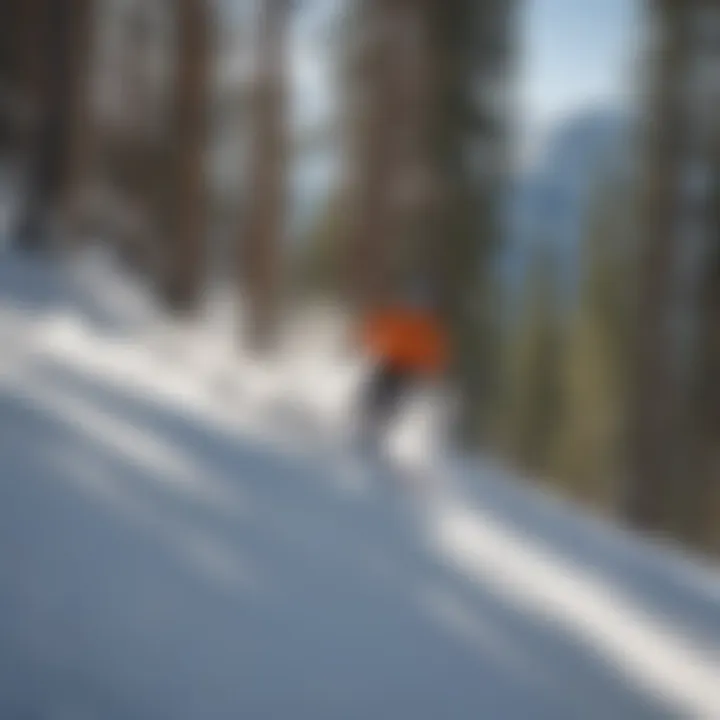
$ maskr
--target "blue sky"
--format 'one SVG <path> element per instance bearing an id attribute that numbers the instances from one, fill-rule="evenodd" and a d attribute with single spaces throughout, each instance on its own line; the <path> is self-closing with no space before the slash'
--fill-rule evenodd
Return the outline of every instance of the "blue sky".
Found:
<path id="1" fill-rule="evenodd" d="M 638 47 L 638 18 L 641 0 L 526 0 L 522 13 L 521 56 L 519 93 L 523 116 L 523 130 L 531 144 L 561 119 L 584 107 L 622 103 L 632 88 L 635 58 Z"/>
<path id="2" fill-rule="evenodd" d="M 634 55 L 637 48 L 638 16 L 642 0 L 520 0 L 521 31 L 520 35 L 521 61 L 518 89 L 524 121 L 523 131 L 533 138 L 564 117 L 588 105 L 618 103 L 631 88 Z M 300 15 L 301 30 L 297 35 L 295 78 L 300 82 L 299 97 L 321 103 L 326 79 L 324 69 L 327 59 L 319 49 L 313 30 L 338 7 L 337 0 L 313 0 Z"/>
<path id="3" fill-rule="evenodd" d="M 521 54 L 517 90 L 521 110 L 519 132 L 521 164 L 532 163 L 537 151 L 542 149 L 546 135 L 564 119 L 589 107 L 598 106 L 603 108 L 621 105 L 632 88 L 635 58 L 638 45 L 638 15 L 643 0 L 519 0 L 521 28 L 519 41 Z M 296 100 L 294 104 L 299 117 L 311 125 L 330 108 L 328 45 L 318 41 L 318 32 L 338 8 L 338 0 L 311 0 L 299 15 L 293 39 L 293 72 Z"/>

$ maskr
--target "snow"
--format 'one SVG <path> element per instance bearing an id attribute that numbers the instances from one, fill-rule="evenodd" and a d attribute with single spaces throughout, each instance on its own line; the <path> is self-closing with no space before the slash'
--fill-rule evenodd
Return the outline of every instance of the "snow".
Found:
<path id="1" fill-rule="evenodd" d="M 654 718 L 720 718 L 720 575 L 716 566 L 613 527 L 536 491 L 487 459 L 453 456 L 442 435 L 450 408 L 446 400 L 425 392 L 411 398 L 382 458 L 366 458 L 352 448 L 352 403 L 366 367 L 341 353 L 342 320 L 326 311 L 301 318 L 277 359 L 261 363 L 235 347 L 234 295 L 221 287 L 209 295 L 205 314 L 191 322 L 173 324 L 154 307 L 140 281 L 124 276 L 104 253 L 96 250 L 70 262 L 0 255 L 0 717 L 10 720 L 256 718 Z"/>

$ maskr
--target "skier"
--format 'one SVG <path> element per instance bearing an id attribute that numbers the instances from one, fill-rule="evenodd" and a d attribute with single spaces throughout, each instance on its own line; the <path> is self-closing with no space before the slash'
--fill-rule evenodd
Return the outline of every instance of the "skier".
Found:
<path id="1" fill-rule="evenodd" d="M 374 449 L 394 418 L 400 404 L 410 391 L 429 381 L 437 380 L 445 372 L 449 357 L 449 342 L 442 323 L 431 303 L 413 297 L 370 312 L 363 320 L 360 333 L 361 345 L 374 366 L 364 389 L 360 411 L 360 420 L 363 443 Z"/>

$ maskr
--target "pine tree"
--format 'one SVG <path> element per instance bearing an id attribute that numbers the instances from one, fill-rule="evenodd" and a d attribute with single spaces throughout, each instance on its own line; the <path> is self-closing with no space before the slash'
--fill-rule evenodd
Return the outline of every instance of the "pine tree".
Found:
<path id="1" fill-rule="evenodd" d="M 632 259 L 629 234 L 627 188 L 614 180 L 601 189 L 588 225 L 588 232 L 583 244 L 585 263 L 578 306 L 572 316 L 564 359 L 562 380 L 563 396 L 561 416 L 553 451 L 552 472 L 562 487 L 572 494 L 605 509 L 616 509 L 621 501 L 625 471 L 624 440 L 626 415 L 629 325 L 628 320 L 629 309 L 628 283 Z"/>
<path id="2" fill-rule="evenodd" d="M 510 75 L 512 68 L 515 2 L 461 0 L 451 3 L 424 1 L 407 3 L 415 18 L 408 43 L 420 57 L 405 67 L 414 80 L 408 81 L 408 135 L 404 158 L 405 166 L 400 178 L 405 191 L 397 241 L 400 272 L 409 268 L 410 276 L 425 283 L 434 295 L 451 334 L 454 351 L 453 379 L 461 401 L 457 437 L 471 446 L 489 438 L 490 420 L 495 411 L 498 365 L 498 345 L 493 266 L 502 231 L 501 222 L 506 181 Z"/>
<path id="3" fill-rule="evenodd" d="M 0 25 L 0 91 L 4 150 L 15 157 L 25 155 L 37 140 L 40 124 L 49 66 L 47 61 L 48 43 L 48 22 L 51 0 L 7 0 L 3 5 L 3 21 Z"/>
<path id="4" fill-rule="evenodd" d="M 499 238 L 507 165 L 508 104 L 515 3 L 504 0 L 437 2 L 430 0 L 366 0 L 361 5 L 361 71 L 365 88 L 356 105 L 360 114 L 355 125 L 357 159 L 352 169 L 350 216 L 353 221 L 348 266 L 356 277 L 355 306 L 362 308 L 410 285 L 422 285 L 434 296 L 452 336 L 454 351 L 453 381 L 462 400 L 458 431 L 461 439 L 472 445 L 487 436 L 497 382 L 497 330 L 492 266 Z"/>
<path id="5" fill-rule="evenodd" d="M 55 230 L 69 192 L 75 181 L 80 158 L 87 110 L 87 89 L 93 22 L 93 0 L 31 0 L 26 7 L 24 20 L 32 53 L 22 58 L 32 113 L 35 117 L 26 142 L 31 155 L 26 203 L 18 232 L 18 242 L 22 247 L 35 248 L 43 246 Z"/>
<path id="6" fill-rule="evenodd" d="M 393 216 L 393 200 L 398 172 L 398 135 L 405 132 L 404 117 L 399 116 L 399 89 L 403 81 L 400 62 L 402 56 L 397 34 L 403 26 L 402 15 L 404 0 L 359 0 L 348 9 L 346 18 L 345 43 L 340 80 L 343 105 L 342 127 L 345 149 L 344 205 L 347 210 L 343 244 L 345 257 L 342 269 L 347 304 L 359 314 L 386 299 L 392 290 L 392 280 L 389 270 L 389 258 L 395 241 L 396 220 Z"/>
<path id="7" fill-rule="evenodd" d="M 94 57 L 94 44 L 97 8 L 95 0 L 74 0 L 72 4 L 73 15 L 70 33 L 68 67 L 69 65 L 69 79 L 67 87 L 67 128 L 65 137 L 67 160 L 60 200 L 63 231 L 66 235 L 65 240 L 71 245 L 77 242 L 82 199 L 83 184 L 87 182 L 87 176 L 93 144 L 93 137 L 90 108 L 91 80 Z"/>
<path id="8" fill-rule="evenodd" d="M 544 244 L 538 243 L 528 273 L 522 313 L 507 351 L 504 390 L 506 418 L 504 422 L 503 444 L 512 461 L 520 465 L 525 471 L 538 476 L 546 475 L 549 469 L 551 445 L 556 433 L 560 399 L 560 363 L 562 355 L 562 342 L 555 293 L 556 285 L 550 251 Z"/>
<path id="9" fill-rule="evenodd" d="M 683 394 L 677 371 L 677 341 L 670 333 L 675 275 L 679 243 L 677 207 L 683 129 L 682 88 L 685 84 L 688 56 L 688 5 L 671 0 L 654 0 L 649 5 L 649 19 L 654 27 L 654 52 L 649 64 L 650 72 L 643 166 L 640 239 L 637 285 L 637 309 L 635 320 L 633 372 L 630 387 L 633 394 L 631 433 L 632 481 L 628 488 L 626 511 L 630 520 L 644 529 L 667 531 L 673 527 L 688 461 Z"/>
<path id="10" fill-rule="evenodd" d="M 308 234 L 300 244 L 297 261 L 300 288 L 303 293 L 312 297 L 319 297 L 336 301 L 342 295 L 342 277 L 343 247 L 342 243 L 346 220 L 345 199 L 341 193 L 335 191 L 327 200 L 325 204 L 317 214 Z"/>
<path id="11" fill-rule="evenodd" d="M 171 308 L 182 311 L 192 310 L 199 301 L 205 269 L 206 215 L 207 208 L 205 166 L 210 84 L 211 18 L 207 0 L 178 0 L 177 6 L 178 48 L 176 70 L 173 157 L 174 174 L 170 226 L 171 238 L 167 253 L 167 265 L 164 290 L 166 298 Z"/>
<path id="12" fill-rule="evenodd" d="M 706 255 L 706 262 L 696 263 L 704 237 L 717 231 L 694 191 L 688 191 L 685 181 L 688 168 L 704 170 L 717 149 L 710 146 L 717 137 L 717 108 L 708 123 L 704 122 L 705 90 L 697 92 L 697 62 L 717 57 L 717 45 L 704 30 L 718 10 L 716 4 L 695 0 L 680 3 L 667 0 L 649 2 L 649 20 L 654 26 L 655 54 L 651 59 L 651 90 L 646 119 L 646 150 L 638 288 L 638 311 L 634 346 L 632 467 L 633 473 L 627 505 L 629 518 L 644 528 L 670 533 L 695 543 L 708 535 L 707 509 L 717 502 L 712 498 L 717 472 L 712 450 L 715 420 L 702 401 L 699 414 L 696 396 L 713 397 L 715 369 L 713 332 L 707 330 L 716 324 L 715 262 L 713 247 Z M 684 232 L 689 226 L 694 231 L 689 235 Z"/>
<path id="13" fill-rule="evenodd" d="M 279 306 L 280 253 L 286 213 L 285 190 L 287 151 L 287 35 L 290 12 L 290 0 L 267 0 L 260 5 L 257 72 L 251 111 L 252 138 L 249 177 L 250 196 L 247 204 L 246 225 L 240 247 L 240 265 L 248 300 L 246 341 L 250 347 L 260 351 L 268 350 L 274 343 L 277 330 Z"/>
<path id="14" fill-rule="evenodd" d="M 696 368 L 696 451 L 698 456 L 697 477 L 689 484 L 692 494 L 686 528 L 691 541 L 707 550 L 720 552 L 720 142 L 716 141 L 712 164 L 712 185 L 708 206 L 708 249 L 702 269 L 699 315 L 701 329 Z"/>
<path id="15" fill-rule="evenodd" d="M 441 301 L 453 338 L 456 354 L 455 380 L 463 399 L 459 431 L 462 440 L 471 445 L 487 439 L 492 419 L 497 407 L 496 389 L 498 384 L 498 320 L 495 314 L 494 260 L 502 231 L 501 222 L 506 181 L 510 73 L 512 69 L 516 3 L 487 0 L 480 3 L 465 0 L 455 3 L 430 3 L 437 55 L 434 73 L 439 86 L 431 104 L 442 109 L 440 116 L 429 123 L 435 155 L 435 171 L 440 180 L 434 182 L 441 209 L 425 223 L 433 230 L 429 237 L 431 267 L 440 269 L 438 275 Z"/>

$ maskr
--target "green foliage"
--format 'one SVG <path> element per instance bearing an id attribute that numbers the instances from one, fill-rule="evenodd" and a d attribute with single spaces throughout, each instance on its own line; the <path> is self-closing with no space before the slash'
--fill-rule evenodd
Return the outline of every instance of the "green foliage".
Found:
<path id="1" fill-rule="evenodd" d="M 298 282 L 302 292 L 312 296 L 333 296 L 338 295 L 343 276 L 342 265 L 344 260 L 343 243 L 346 221 L 343 204 L 340 194 L 336 193 L 329 198 L 324 207 L 319 211 L 307 237 L 303 239 L 298 250 Z"/>
<path id="2" fill-rule="evenodd" d="M 570 326 L 563 372 L 563 401 L 562 412 L 552 451 L 552 474 L 562 486 L 572 494 L 603 508 L 612 507 L 618 503 L 624 462 L 623 442 L 626 413 L 628 357 L 629 307 L 627 296 L 629 261 L 627 237 L 623 231 L 623 196 L 605 191 L 600 194 L 595 212 L 589 225 L 585 246 L 585 273 L 578 307 Z"/>
<path id="3" fill-rule="evenodd" d="M 505 381 L 503 385 L 503 418 L 500 437 L 506 453 L 529 474 L 546 478 L 565 493 L 602 508 L 611 508 L 618 503 L 624 476 L 629 359 L 627 355 L 631 329 L 630 276 L 633 260 L 627 188 L 616 182 L 603 187 L 598 193 L 583 245 L 584 262 L 580 293 L 568 325 L 561 327 L 553 291 L 554 286 L 551 259 L 540 242 L 528 275 L 522 314 L 505 347 Z"/>
<path id="4" fill-rule="evenodd" d="M 505 70 L 512 56 L 512 43 L 517 24 L 513 23 L 515 2 L 494 3 L 459 0 L 455 2 L 426 2 L 430 12 L 438 93 L 435 106 L 442 109 L 434 123 L 431 141 L 444 200 L 444 211 L 438 219 L 439 227 L 429 228 L 431 243 L 438 251 L 429 254 L 440 291 L 440 298 L 456 349 L 456 381 L 463 399 L 459 431 L 462 440 L 468 444 L 490 441 L 498 408 L 499 350 L 497 322 L 494 315 L 498 293 L 493 283 L 493 264 L 501 234 L 502 203 L 505 181 L 502 159 L 508 135 L 508 118 L 491 102 L 494 88 L 507 88 L 510 80 Z"/>
<path id="5" fill-rule="evenodd" d="M 689 504 L 689 531 L 690 539 L 704 549 L 720 553 L 720 441 L 720 160 L 718 147 L 713 172 L 713 182 L 708 210 L 709 244 L 703 265 L 699 297 L 699 341 L 695 366 L 694 429 L 695 444 L 694 448 L 697 458 L 697 477 L 688 484 L 693 495 Z"/>
<path id="6" fill-rule="evenodd" d="M 505 382 L 505 418 L 503 434 L 503 443 L 513 459 L 529 472 L 542 475 L 548 468 L 550 446 L 558 419 L 560 395 L 559 374 L 562 346 L 554 293 L 554 275 L 547 249 L 539 244 L 528 275 L 522 315 L 508 348 Z"/>

